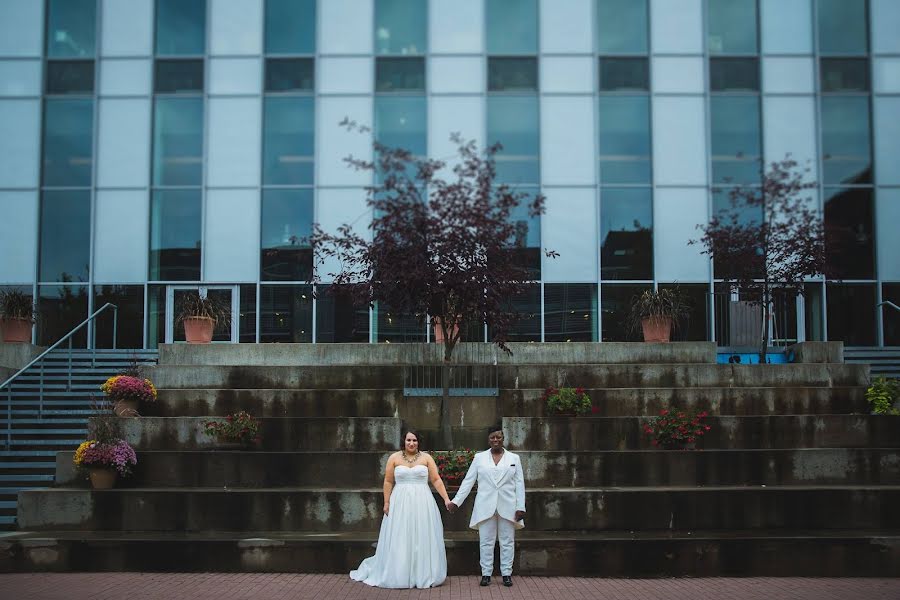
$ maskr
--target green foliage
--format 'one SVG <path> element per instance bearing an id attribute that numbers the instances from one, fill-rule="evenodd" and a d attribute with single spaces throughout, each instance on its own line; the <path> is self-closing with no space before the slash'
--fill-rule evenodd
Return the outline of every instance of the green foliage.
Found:
<path id="1" fill-rule="evenodd" d="M 462 449 L 460 450 L 455 450 L 434 452 L 432 455 L 442 479 L 446 485 L 458 485 L 465 476 L 476 452 L 470 449 Z"/>
<path id="2" fill-rule="evenodd" d="M 231 309 L 217 298 L 209 295 L 203 296 L 198 292 L 193 291 L 183 295 L 179 298 L 176 322 L 182 322 L 186 319 L 193 318 L 208 318 L 215 322 L 217 329 L 221 330 L 227 327 L 231 321 Z"/>
<path id="3" fill-rule="evenodd" d="M 900 382 L 894 379 L 889 379 L 882 377 L 878 377 L 866 391 L 866 398 L 870 404 L 874 414 L 887 415 L 900 415 L 900 410 L 894 407 L 895 402 L 900 398 Z"/>
<path id="4" fill-rule="evenodd" d="M 690 309 L 687 298 L 678 286 L 670 288 L 663 288 L 656 290 L 648 289 L 632 298 L 627 318 L 627 325 L 631 331 L 640 331 L 642 319 L 653 316 L 666 316 L 671 318 L 674 326 L 677 330 L 680 321 L 688 316 Z"/>
<path id="5" fill-rule="evenodd" d="M 542 399 L 546 404 L 547 408 L 552 412 L 561 413 L 569 413 L 582 414 L 590 412 L 592 408 L 592 400 L 582 387 L 573 388 L 569 387 L 558 388 L 552 387 L 547 387 L 543 394 Z"/>
<path id="6" fill-rule="evenodd" d="M 661 410 L 658 416 L 652 418 L 643 428 L 646 435 L 650 436 L 653 446 L 659 446 L 668 449 L 684 449 L 687 444 L 691 444 L 696 442 L 712 428 L 703 421 L 709 414 L 705 411 L 694 413 L 673 408 Z"/>
<path id="7" fill-rule="evenodd" d="M 246 445 L 257 444 L 262 440 L 259 431 L 259 421 L 245 411 L 240 411 L 229 415 L 223 420 L 206 421 L 204 425 L 205 433 L 210 436 L 216 437 L 222 442 L 237 442 Z"/>
<path id="8" fill-rule="evenodd" d="M 9 289 L 5 290 L 0 290 L 0 316 L 11 319 L 22 319 L 34 322 L 36 314 L 35 307 L 31 296 L 16 289 Z"/>

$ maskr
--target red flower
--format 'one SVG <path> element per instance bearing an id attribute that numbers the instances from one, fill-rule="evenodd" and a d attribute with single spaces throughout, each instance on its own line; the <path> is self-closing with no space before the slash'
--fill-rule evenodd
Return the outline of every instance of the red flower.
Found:
<path id="1" fill-rule="evenodd" d="M 711 427 L 707 425 L 708 426 L 704 426 L 705 431 L 709 431 L 711 428 Z"/>
<path id="2" fill-rule="evenodd" d="M 669 413 L 668 409 L 664 409 L 659 412 L 660 416 L 665 416 L 669 414 Z"/>
<path id="3" fill-rule="evenodd" d="M 598 406 L 592 406 L 591 410 L 592 414 L 596 414 L 600 413 L 600 407 Z"/>

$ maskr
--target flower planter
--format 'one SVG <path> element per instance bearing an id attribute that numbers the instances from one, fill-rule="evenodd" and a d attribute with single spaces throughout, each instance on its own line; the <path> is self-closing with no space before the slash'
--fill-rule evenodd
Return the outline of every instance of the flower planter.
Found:
<path id="1" fill-rule="evenodd" d="M 434 317 L 434 343 L 443 343 L 446 341 L 443 336 L 443 331 L 441 327 L 441 319 L 438 317 Z M 452 328 L 450 333 L 451 337 L 456 336 L 459 330 L 459 326 L 455 324 Z"/>
<path id="2" fill-rule="evenodd" d="M 183 320 L 186 341 L 190 344 L 207 344 L 211 343 L 215 326 L 215 321 L 208 317 L 188 317 Z"/>
<path id="3" fill-rule="evenodd" d="M 652 315 L 641 320 L 644 340 L 646 342 L 669 342 L 671 334 L 672 326 L 673 322 L 671 317 L 662 315 Z"/>
<path id="4" fill-rule="evenodd" d="M 113 409 L 115 414 L 120 417 L 134 417 L 139 416 L 138 409 L 139 401 L 135 399 L 122 399 L 115 401 Z"/>
<path id="5" fill-rule="evenodd" d="M 111 468 L 97 467 L 93 467 L 89 469 L 89 477 L 93 489 L 111 489 L 115 483 L 117 475 L 116 470 Z"/>
<path id="6" fill-rule="evenodd" d="M 11 343 L 31 343 L 32 323 L 29 319 L 13 318 L 5 318 L 0 318 L 0 341 Z"/>

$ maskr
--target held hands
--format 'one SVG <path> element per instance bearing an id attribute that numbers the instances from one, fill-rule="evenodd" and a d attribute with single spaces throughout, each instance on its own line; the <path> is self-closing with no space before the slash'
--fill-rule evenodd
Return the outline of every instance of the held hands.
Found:
<path id="1" fill-rule="evenodd" d="M 389 514 L 389 503 L 385 503 L 383 508 L 383 512 L 385 516 L 388 516 Z"/>
<path id="2" fill-rule="evenodd" d="M 445 503 L 445 507 L 447 511 L 451 514 L 455 513 L 458 508 L 452 501 L 446 499 Z"/>

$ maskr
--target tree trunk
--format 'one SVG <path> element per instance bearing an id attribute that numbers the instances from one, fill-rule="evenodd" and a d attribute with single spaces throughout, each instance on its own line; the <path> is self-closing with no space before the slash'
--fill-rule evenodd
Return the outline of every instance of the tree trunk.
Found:
<path id="1" fill-rule="evenodd" d="M 762 340 L 759 355 L 759 364 L 766 364 L 767 349 L 769 338 L 769 332 L 770 294 L 767 286 L 763 291 L 762 306 L 763 311 L 762 328 Z"/>
<path id="2" fill-rule="evenodd" d="M 452 430 L 450 420 L 450 406 L 449 391 L 452 368 L 451 358 L 455 340 L 446 339 L 444 350 L 444 357 L 442 367 L 442 394 L 440 420 L 440 441 L 443 450 L 453 450 L 453 443 Z"/>

